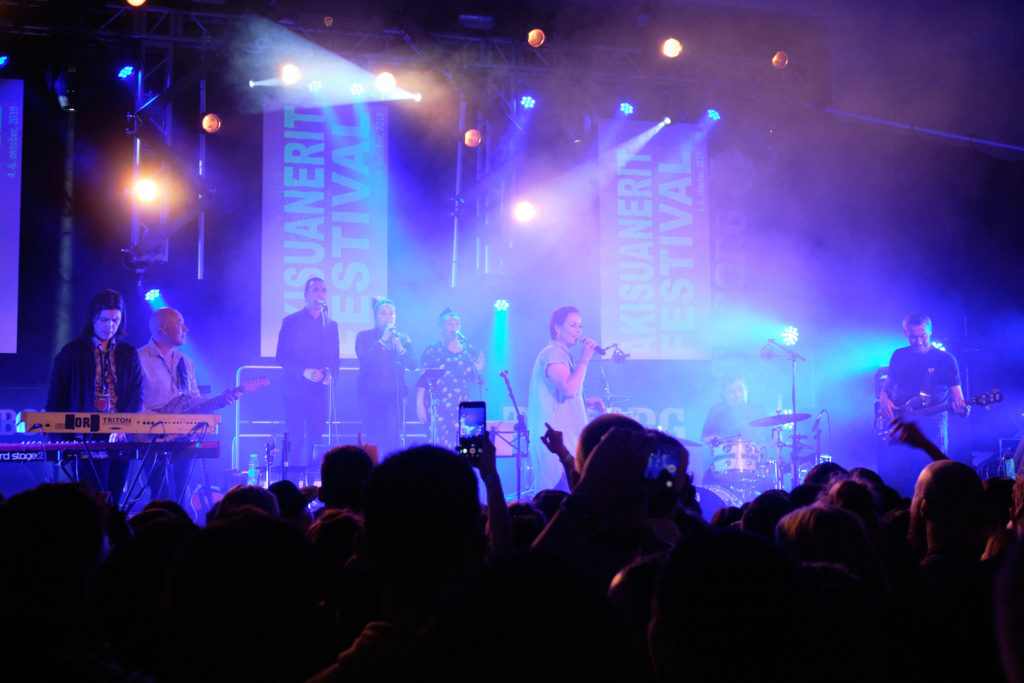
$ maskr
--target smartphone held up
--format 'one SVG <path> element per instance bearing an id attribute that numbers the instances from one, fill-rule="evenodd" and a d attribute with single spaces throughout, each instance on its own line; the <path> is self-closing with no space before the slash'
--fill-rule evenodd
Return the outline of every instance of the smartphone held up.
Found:
<path id="1" fill-rule="evenodd" d="M 488 438 L 486 432 L 486 404 L 482 401 L 460 402 L 459 409 L 459 454 L 473 462 L 479 461 L 484 442 Z"/>

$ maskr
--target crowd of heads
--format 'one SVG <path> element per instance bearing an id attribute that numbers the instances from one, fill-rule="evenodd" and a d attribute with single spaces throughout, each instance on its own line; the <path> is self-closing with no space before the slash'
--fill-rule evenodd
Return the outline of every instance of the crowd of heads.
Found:
<path id="1" fill-rule="evenodd" d="M 934 462 L 921 473 L 912 499 L 903 499 L 870 470 L 822 463 L 790 490 L 766 490 L 748 503 L 710 513 L 687 473 L 687 450 L 677 441 L 618 414 L 592 420 L 578 442 L 573 492 L 538 491 L 532 501 L 510 504 L 511 541 L 501 547 L 478 500 L 478 480 L 467 460 L 441 448 L 424 445 L 396 453 L 379 464 L 360 446 L 341 446 L 324 455 L 318 491 L 287 483 L 232 488 L 197 524 L 176 502 L 156 500 L 127 520 L 75 483 L 45 484 L 0 503 L 0 580 L 5 598 L 4 668 L 7 680 L 487 681 L 632 681 L 989 680 L 1024 681 L 1024 570 L 1024 478 L 981 480 L 971 467 L 952 460 Z M 645 471 L 651 453 L 668 451 L 679 468 L 657 477 Z"/>

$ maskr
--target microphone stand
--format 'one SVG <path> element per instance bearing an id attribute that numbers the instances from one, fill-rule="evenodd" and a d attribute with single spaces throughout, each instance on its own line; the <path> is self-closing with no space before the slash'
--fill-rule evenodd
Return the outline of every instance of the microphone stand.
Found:
<path id="1" fill-rule="evenodd" d="M 522 495 L 521 466 L 522 457 L 524 452 L 523 445 L 525 443 L 528 450 L 529 444 L 529 433 L 525 418 L 520 410 L 508 377 L 508 371 L 506 370 L 499 373 L 504 381 L 516 415 L 514 452 L 516 459 L 516 500 L 519 501 Z"/>
<path id="2" fill-rule="evenodd" d="M 326 368 L 327 376 L 328 405 L 327 414 L 327 444 L 325 452 L 331 450 L 337 437 L 335 423 L 336 419 L 335 386 L 335 380 L 338 369 L 337 348 L 329 348 L 330 336 L 328 332 L 327 306 L 323 303 L 321 318 L 323 322 L 324 336 L 324 342 L 329 350 L 327 356 L 330 360 L 330 365 Z M 310 460 L 305 465 L 304 475 L 308 475 L 308 470 L 315 460 L 314 445 L 309 444 Z M 321 435 L 318 435 L 318 442 Z"/>

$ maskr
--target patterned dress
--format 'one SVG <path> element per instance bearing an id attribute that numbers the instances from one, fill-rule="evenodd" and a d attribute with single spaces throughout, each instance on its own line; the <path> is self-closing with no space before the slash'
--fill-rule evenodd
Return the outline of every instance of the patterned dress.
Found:
<path id="1" fill-rule="evenodd" d="M 436 404 L 437 444 L 453 450 L 457 445 L 458 439 L 458 410 L 460 402 L 473 400 L 469 392 L 469 384 L 478 380 L 473 363 L 480 355 L 479 351 L 470 346 L 464 346 L 458 354 L 449 350 L 446 342 L 436 342 L 425 349 L 421 361 L 421 370 L 436 368 L 443 370 L 443 374 L 433 385 L 426 388 L 425 404 L 429 411 L 431 403 L 431 390 L 436 391 Z"/>

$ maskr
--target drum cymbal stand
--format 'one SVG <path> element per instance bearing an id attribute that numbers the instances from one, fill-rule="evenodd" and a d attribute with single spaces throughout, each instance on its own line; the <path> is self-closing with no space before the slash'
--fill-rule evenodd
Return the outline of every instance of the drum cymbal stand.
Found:
<path id="1" fill-rule="evenodd" d="M 795 417 L 797 413 L 796 386 L 796 361 L 805 361 L 805 358 L 788 347 L 780 344 L 773 339 L 769 339 L 760 352 L 760 357 L 764 360 L 770 360 L 776 357 L 783 357 L 791 363 L 791 402 L 792 412 Z M 798 468 L 794 451 L 794 455 L 791 465 L 792 479 L 793 485 L 797 486 Z M 794 421 L 793 426 L 794 443 L 797 443 L 797 425 Z M 782 489 L 782 477 L 780 468 L 779 481 L 779 488 Z M 779 452 L 781 459 L 781 446 Z"/>

